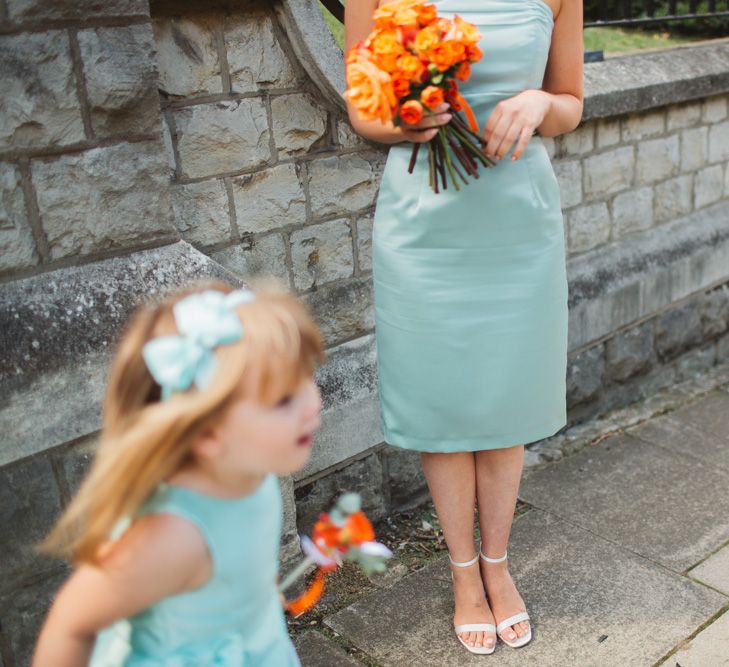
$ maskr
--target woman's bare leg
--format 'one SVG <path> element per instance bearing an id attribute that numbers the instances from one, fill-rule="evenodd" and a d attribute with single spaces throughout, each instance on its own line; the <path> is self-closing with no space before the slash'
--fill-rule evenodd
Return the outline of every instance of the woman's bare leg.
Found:
<path id="1" fill-rule="evenodd" d="M 473 528 L 476 494 L 475 455 L 470 452 L 460 453 L 422 453 L 421 460 L 432 498 L 451 558 L 458 563 L 473 559 L 474 554 L 474 533 Z M 455 614 L 453 622 L 457 625 L 467 623 L 494 623 L 493 616 L 487 602 L 479 569 L 476 565 L 465 568 L 451 567 L 454 579 Z M 471 632 L 460 635 L 465 642 L 473 646 L 494 646 L 495 638 L 492 633 Z"/>
<path id="2" fill-rule="evenodd" d="M 492 558 L 500 557 L 506 552 L 523 468 L 524 446 L 518 445 L 513 447 L 475 452 L 476 489 L 483 554 Z M 508 571 L 508 560 L 500 563 L 490 563 L 480 560 L 481 572 L 491 608 L 496 618 L 502 620 L 526 608 Z M 501 634 L 511 642 L 527 633 L 530 624 L 524 620 L 506 629 Z"/>

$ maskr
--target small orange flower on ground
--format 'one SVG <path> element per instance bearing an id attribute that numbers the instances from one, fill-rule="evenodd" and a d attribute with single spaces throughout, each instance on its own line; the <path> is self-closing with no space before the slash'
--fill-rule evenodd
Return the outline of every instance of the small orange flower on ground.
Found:
<path id="1" fill-rule="evenodd" d="M 471 69 L 470 65 L 467 61 L 463 61 L 458 67 L 455 71 L 454 75 L 458 80 L 462 81 L 466 81 L 470 77 L 471 73 Z"/>
<path id="2" fill-rule="evenodd" d="M 427 107 L 432 110 L 444 101 L 444 92 L 442 88 L 435 86 L 427 86 L 421 93 L 420 101 Z"/>
<path id="3" fill-rule="evenodd" d="M 319 519 L 315 524 L 312 535 L 312 539 L 317 546 L 331 548 L 337 546 L 339 542 L 339 529 L 329 519 L 328 515 L 322 514 Z"/>
<path id="4" fill-rule="evenodd" d="M 400 109 L 400 116 L 403 121 L 408 124 L 416 124 L 422 119 L 423 111 L 423 106 L 416 100 L 410 100 L 403 104 Z"/>
<path id="5" fill-rule="evenodd" d="M 286 604 L 286 608 L 293 616 L 297 616 L 303 613 L 312 607 L 320 599 L 324 589 L 325 577 L 323 570 L 317 570 L 315 578 L 311 585 L 302 595 Z"/>

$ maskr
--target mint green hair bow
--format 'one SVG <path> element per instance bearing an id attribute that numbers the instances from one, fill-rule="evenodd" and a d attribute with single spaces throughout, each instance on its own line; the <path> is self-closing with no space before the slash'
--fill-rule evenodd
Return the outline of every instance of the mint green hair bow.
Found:
<path id="1" fill-rule="evenodd" d="M 213 379 L 216 368 L 216 361 L 213 351 L 216 346 L 233 343 L 243 336 L 243 327 L 235 310 L 237 306 L 254 300 L 254 294 L 249 290 L 237 290 L 227 294 L 214 290 L 209 290 L 183 298 L 172 307 L 179 335 L 158 337 L 146 343 L 142 351 L 143 358 L 153 378 L 162 387 L 162 399 L 166 400 L 175 392 L 184 391 L 194 384 L 200 389 L 206 388 Z"/>

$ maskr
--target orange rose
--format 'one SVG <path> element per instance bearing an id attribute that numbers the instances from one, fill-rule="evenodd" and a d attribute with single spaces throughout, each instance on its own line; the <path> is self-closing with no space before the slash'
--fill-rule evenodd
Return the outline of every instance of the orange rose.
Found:
<path id="1" fill-rule="evenodd" d="M 454 51 L 451 42 L 445 42 L 434 45 L 429 52 L 431 62 L 436 66 L 439 71 L 443 72 L 449 69 L 456 61 Z"/>
<path id="2" fill-rule="evenodd" d="M 444 102 L 444 93 L 443 89 L 432 85 L 426 87 L 421 93 L 420 101 L 431 110 Z"/>
<path id="3" fill-rule="evenodd" d="M 407 124 L 416 124 L 422 119 L 423 111 L 423 106 L 418 100 L 410 100 L 403 104 L 400 109 L 400 118 Z"/>
<path id="4" fill-rule="evenodd" d="M 456 32 L 455 38 L 468 44 L 475 44 L 480 40 L 481 36 L 475 25 L 463 20 L 460 16 L 456 15 L 453 22 Z"/>
<path id="5" fill-rule="evenodd" d="M 425 66 L 419 58 L 409 53 L 406 53 L 398 57 L 397 62 L 397 67 L 401 74 L 406 77 L 409 81 L 419 83 L 423 81 L 427 71 Z"/>
<path id="6" fill-rule="evenodd" d="M 419 55 L 425 55 L 435 46 L 439 43 L 440 39 L 437 29 L 433 26 L 430 26 L 419 30 L 412 45 L 415 52 Z"/>
<path id="7" fill-rule="evenodd" d="M 406 77 L 401 74 L 395 74 L 392 78 L 392 83 L 394 92 L 396 97 L 400 99 L 407 96 L 410 92 L 410 81 Z"/>
<path id="8" fill-rule="evenodd" d="M 466 56 L 469 62 L 473 63 L 479 61 L 483 57 L 483 53 L 477 46 L 471 45 L 466 45 Z"/>
<path id="9" fill-rule="evenodd" d="M 423 4 L 421 0 L 400 0 L 395 2 L 389 3 L 379 8 L 374 12 L 373 17 L 375 21 L 376 27 L 388 27 L 417 25 L 418 21 L 418 8 Z"/>
<path id="10" fill-rule="evenodd" d="M 471 73 L 471 68 L 469 62 L 465 61 L 458 66 L 459 67 L 455 70 L 454 75 L 458 80 L 462 81 L 466 81 L 470 77 Z"/>
<path id="11" fill-rule="evenodd" d="M 462 42 L 451 40 L 446 42 L 449 46 L 452 53 L 453 63 L 467 59 L 466 58 L 466 46 Z"/>
<path id="12" fill-rule="evenodd" d="M 425 5 L 417 9 L 418 17 L 418 21 L 421 26 L 426 26 L 433 22 L 437 17 L 437 8 L 433 5 Z"/>
<path id="13" fill-rule="evenodd" d="M 360 49 L 356 57 L 349 62 L 346 68 L 347 90 L 344 95 L 360 113 L 365 120 L 371 120 L 378 119 L 383 122 L 393 119 L 393 111 L 397 104 L 397 99 L 394 93 L 391 77 L 374 63 L 373 63 L 367 50 Z"/>

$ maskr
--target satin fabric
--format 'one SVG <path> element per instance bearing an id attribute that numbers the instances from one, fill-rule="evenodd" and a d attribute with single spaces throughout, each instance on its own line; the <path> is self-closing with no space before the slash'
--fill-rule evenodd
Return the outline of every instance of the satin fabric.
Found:
<path id="1" fill-rule="evenodd" d="M 164 483 L 139 514 L 170 513 L 183 517 L 198 527 L 208 546 L 213 562 L 212 578 L 200 588 L 163 599 L 141 613 L 108 628 L 99 635 L 89 667 L 149 667 L 162 665 L 171 667 L 301 667 L 288 633 L 276 585 L 282 518 L 282 503 L 276 475 L 268 475 L 256 491 L 242 499 L 220 499 Z"/>
<path id="2" fill-rule="evenodd" d="M 377 200 L 373 232 L 373 270 L 381 418 L 385 441 L 398 447 L 427 452 L 476 451 L 524 444 L 555 434 L 566 422 L 567 288 L 563 222 L 558 184 L 542 139 L 534 136 L 518 161 L 505 158 L 468 185 L 434 194 L 428 184 L 427 151 L 421 149 L 413 175 L 406 173 L 413 144 L 403 142 L 390 149 Z M 483 56 L 461 88 L 482 128 L 497 102 L 527 89 L 541 87 L 554 23 L 550 7 L 540 0 L 443 0 L 434 2 L 442 16 L 458 15 L 480 27 Z"/>

